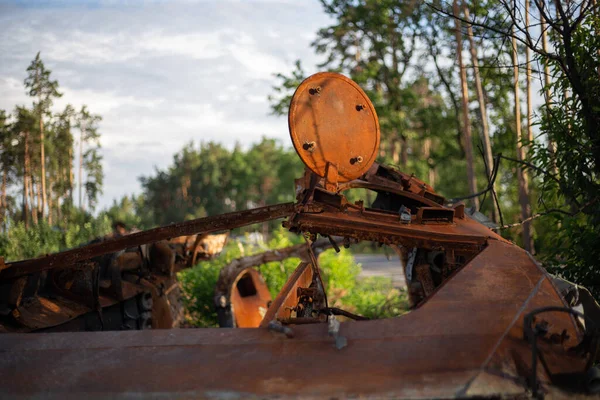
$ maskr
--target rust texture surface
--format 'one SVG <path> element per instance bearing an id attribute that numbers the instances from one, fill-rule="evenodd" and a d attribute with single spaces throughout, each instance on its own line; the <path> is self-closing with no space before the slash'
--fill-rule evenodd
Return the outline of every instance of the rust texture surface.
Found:
<path id="1" fill-rule="evenodd" d="M 337 169 L 337 182 L 345 182 L 355 179 L 364 174 L 375 160 L 378 154 L 380 136 L 378 119 L 371 101 L 358 85 L 343 75 L 329 72 L 314 74 L 302 82 L 296 91 L 290 104 L 289 125 L 292 141 L 298 154 L 307 167 L 322 178 L 326 175 L 327 162 Z"/>
<path id="2" fill-rule="evenodd" d="M 271 296 L 267 286 L 259 272 L 255 269 L 249 268 L 240 273 L 234 281 L 230 300 L 232 310 L 235 316 L 235 326 L 239 328 L 254 328 L 259 326 L 264 316 L 271 301 Z"/>
<path id="3" fill-rule="evenodd" d="M 296 257 L 305 261 L 309 260 L 306 242 L 280 249 L 266 251 L 258 254 L 241 257 L 231 262 L 220 270 L 215 290 L 215 305 L 219 318 L 219 327 L 258 327 L 263 319 L 271 301 L 271 297 L 267 287 L 260 273 L 252 268 L 268 263 L 285 260 L 290 257 Z M 332 247 L 332 242 L 325 238 L 321 238 L 311 245 L 314 250 L 320 251 Z"/>
<path id="4" fill-rule="evenodd" d="M 66 394 L 77 395 L 145 396 L 162 394 L 169 398 L 241 396 L 272 397 L 316 397 L 373 396 L 391 398 L 455 397 L 505 392 L 510 387 L 514 394 L 526 392 L 519 374 L 519 364 L 527 361 L 528 350 L 518 326 L 525 311 L 538 303 L 561 305 L 561 300 L 548 281 L 545 272 L 532 262 L 523 250 L 494 240 L 486 249 L 418 309 L 396 319 L 342 323 L 341 331 L 348 340 L 347 348 L 336 350 L 324 324 L 294 326 L 294 339 L 265 329 L 152 331 L 16 335 L 8 334 L 0 337 L 0 387 L 7 396 L 43 393 L 50 397 L 60 397 Z M 568 319 L 556 322 L 568 328 L 574 341 L 579 333 L 574 323 Z M 507 345 L 511 340 L 519 351 L 505 354 Z M 520 268 L 512 268 L 516 260 Z"/>
<path id="5" fill-rule="evenodd" d="M 570 350 L 585 342 L 583 329 L 568 313 L 547 313 L 535 323 L 540 335 L 534 348 L 524 337 L 523 316 L 542 307 L 567 307 L 548 275 L 526 252 L 469 217 L 464 205 L 445 206 L 444 198 L 423 181 L 395 169 L 374 163 L 379 140 L 379 129 L 372 105 L 357 85 L 338 74 L 323 73 L 309 78 L 298 88 L 290 109 L 290 131 L 297 151 L 309 170 L 296 183 L 297 202 L 210 217 L 154 229 L 34 260 L 8 264 L 0 273 L 0 285 L 12 277 L 11 288 L 26 287 L 28 277 L 45 270 L 54 270 L 121 249 L 184 235 L 203 234 L 287 216 L 284 227 L 303 236 L 312 247 L 290 249 L 290 253 L 300 252 L 302 261 L 273 302 L 257 271 L 248 269 L 253 263 L 281 258 L 274 252 L 237 260 L 224 270 L 214 295 L 221 326 L 256 326 L 260 328 L 0 335 L 0 396 L 85 397 L 232 398 L 337 398 L 352 397 L 401 398 L 454 398 L 488 396 L 526 396 L 529 382 L 541 381 L 543 390 L 557 383 L 555 376 L 575 373 L 581 376 L 591 356 Z M 337 239 L 345 246 L 364 240 L 390 245 L 401 255 L 411 310 L 401 317 L 373 321 L 329 305 L 314 249 L 320 241 L 338 248 Z M 112 307 L 126 308 L 130 301 L 144 302 L 142 310 L 152 309 L 152 304 L 145 304 L 146 292 L 127 298 L 122 294 L 143 278 L 129 275 L 130 281 L 115 279 L 105 289 L 116 293 Z M 34 326 L 43 320 L 64 318 L 68 311 L 49 315 L 54 303 L 50 301 L 32 305 L 37 312 L 20 315 Z M 371 205 L 361 200 L 351 203 L 343 194 L 354 188 L 367 188 L 376 194 Z M 119 272 L 134 266 L 141 255 L 128 254 L 109 265 Z M 174 267 L 155 244 L 157 265 L 167 281 Z M 9 305 L 22 300 L 10 290 L 0 294 Z M 172 290 L 153 282 L 152 295 Z M 72 281 L 68 274 L 57 285 Z M 154 312 L 165 312 L 166 302 Z M 85 278 L 94 279 L 88 267 Z M 99 304 L 87 304 L 90 311 Z"/>

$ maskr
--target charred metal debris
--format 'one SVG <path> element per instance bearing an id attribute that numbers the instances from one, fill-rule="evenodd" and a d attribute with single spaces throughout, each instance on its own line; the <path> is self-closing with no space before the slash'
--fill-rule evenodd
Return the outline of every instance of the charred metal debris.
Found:
<path id="1" fill-rule="evenodd" d="M 374 162 L 379 152 L 379 125 L 373 105 L 358 85 L 340 74 L 318 73 L 300 84 L 290 104 L 289 124 L 292 143 L 306 167 L 304 175 L 295 181 L 296 202 L 208 217 L 99 241 L 73 250 L 15 263 L 0 263 L 0 329 L 11 332 L 164 328 L 175 326 L 178 318 L 173 311 L 178 291 L 173 272 L 219 253 L 228 235 L 214 233 L 284 217 L 283 227 L 306 237 L 306 244 L 240 259 L 223 268 L 215 292 L 214 303 L 221 327 L 257 327 L 262 328 L 198 332 L 183 330 L 169 338 L 159 331 L 139 339 L 131 349 L 132 337 L 110 336 L 129 352 L 117 357 L 121 368 L 128 369 L 133 358 L 144 379 L 151 375 L 152 387 L 146 390 L 140 382 L 116 380 L 99 387 L 92 377 L 111 372 L 115 364 L 94 359 L 94 373 L 79 375 L 73 390 L 113 393 L 215 393 L 242 393 L 256 397 L 294 397 L 307 388 L 306 377 L 310 377 L 310 397 L 370 396 L 434 398 L 543 396 L 555 390 L 594 391 L 598 380 L 593 364 L 597 358 L 598 334 L 594 321 L 580 321 L 557 289 L 556 282 L 526 253 L 468 215 L 463 204 L 447 207 L 443 196 L 417 177 Z M 330 306 L 318 263 L 318 252 L 324 248 L 346 246 L 366 240 L 392 247 L 401 257 L 412 311 L 399 318 L 374 321 Z M 40 374 L 31 391 L 57 390 L 52 369 L 39 371 L 44 359 L 45 339 L 39 335 L 40 354 L 36 360 L 20 358 L 0 343 L 0 350 L 10 352 L 0 363 L 0 377 L 9 369 L 37 367 Z M 300 264 L 273 300 L 256 266 L 291 256 L 300 257 Z M 192 357 L 201 374 L 177 364 L 158 373 L 146 365 L 161 357 L 182 360 Z M 347 193 L 358 188 L 376 193 L 374 202 L 349 201 Z M 60 344 L 64 354 L 99 345 L 102 335 L 81 344 Z M 8 390 L 21 390 L 21 377 L 2 382 Z M 224 371 L 240 371 L 240 363 L 247 372 L 232 379 Z M 55 362 L 66 370 L 68 366 L 64 358 Z M 356 321 L 340 323 L 339 317 Z M 590 312 L 598 311 L 594 301 Z M 162 339 L 169 345 L 157 346 Z"/>

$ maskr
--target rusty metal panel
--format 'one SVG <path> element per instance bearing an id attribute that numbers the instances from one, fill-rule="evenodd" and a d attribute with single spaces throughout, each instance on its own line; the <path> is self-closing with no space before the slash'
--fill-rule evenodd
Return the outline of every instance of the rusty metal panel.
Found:
<path id="1" fill-rule="evenodd" d="M 373 396 L 379 398 L 412 398 L 486 396 L 507 393 L 526 394 L 524 383 L 514 378 L 524 376 L 509 360 L 516 360 L 515 354 L 505 350 L 507 340 L 515 341 L 509 348 L 518 349 L 517 355 L 525 359 L 531 354 L 519 333 L 518 325 L 525 310 L 538 304 L 562 306 L 562 300 L 547 280 L 546 274 L 520 248 L 492 240 L 486 249 L 437 290 L 436 294 L 416 310 L 395 319 L 341 323 L 341 333 L 347 338 L 348 346 L 338 351 L 324 324 L 293 326 L 294 339 L 264 328 L 219 330 L 213 329 L 157 331 L 48 334 L 8 334 L 0 336 L 0 386 L 8 396 L 42 393 L 50 397 L 60 397 L 66 393 L 74 395 L 135 396 L 165 396 L 169 398 L 238 396 L 267 398 L 304 397 L 308 398 Z M 557 353 L 552 365 L 558 369 L 571 370 L 580 364 Z M 574 322 L 568 319 L 558 319 L 551 321 L 571 330 L 574 338 L 580 334 Z"/>
<path id="2" fill-rule="evenodd" d="M 459 224 L 435 225 L 400 224 L 398 216 L 375 213 L 352 211 L 342 212 L 325 210 L 319 213 L 311 213 L 299 214 L 293 224 L 301 231 L 337 236 L 350 237 L 360 240 L 367 240 L 389 244 L 396 243 L 409 245 L 413 247 L 423 247 L 430 248 L 436 246 L 442 246 L 468 248 L 477 251 L 494 235 L 489 229 L 469 220 Z M 481 228 L 485 229 L 482 235 Z"/>
<path id="3" fill-rule="evenodd" d="M 90 397 L 155 397 L 176 398 L 201 397 L 312 398 L 353 397 L 401 398 L 449 398 L 487 396 L 526 396 L 528 378 L 548 386 L 555 375 L 581 372 L 588 363 L 587 355 L 571 351 L 584 335 L 576 321 L 569 314 L 547 313 L 537 317 L 544 334 L 530 343 L 524 337 L 523 316 L 543 306 L 562 311 L 566 305 L 544 270 L 526 252 L 466 216 L 463 208 L 439 207 L 445 201 L 430 186 L 410 175 L 373 163 L 379 142 L 379 129 L 376 114 L 368 98 L 356 84 L 339 74 L 323 73 L 306 79 L 296 91 L 290 110 L 290 131 L 295 147 L 307 167 L 322 178 L 309 172 L 297 183 L 298 205 L 290 203 L 199 219 L 146 231 L 34 260 L 13 263 L 0 270 L 0 280 L 38 272 L 32 281 L 39 283 L 39 271 L 69 267 L 87 259 L 129 247 L 195 233 L 194 252 L 203 234 L 288 216 L 285 226 L 314 242 L 316 234 L 342 236 L 346 245 L 353 239 L 402 245 L 407 280 L 415 309 L 399 318 L 338 323 L 328 305 L 315 256 L 311 250 L 284 286 L 257 329 L 197 330 L 40 334 L 8 334 L 0 335 L 0 392 L 3 396 Z M 256 308 L 267 301 L 267 287 L 257 288 L 258 272 L 245 269 L 241 260 L 223 272 L 226 279 L 216 289 L 217 299 L 224 295 L 239 312 L 238 326 L 257 326 Z M 55 303 L 41 296 L 31 310 L 22 307 L 17 284 L 13 294 L 7 292 L 5 302 L 19 308 L 25 327 L 70 315 Z M 175 288 L 168 276 L 148 282 L 131 273 L 127 278 L 150 288 L 140 300 L 161 297 L 154 313 L 167 313 L 171 303 L 164 295 Z M 141 263 L 142 254 L 126 254 L 111 268 L 111 282 L 101 281 L 113 290 L 123 277 L 120 273 Z M 341 192 L 358 186 L 376 191 L 378 196 L 370 209 L 361 200 L 351 205 Z M 173 274 L 172 254 L 155 247 L 158 271 L 167 276 Z M 236 285 L 248 277 L 253 290 Z M 128 285 L 116 289 L 117 298 L 123 298 Z M 338 346 L 338 338 L 344 338 L 344 346 Z"/>
<path id="4" fill-rule="evenodd" d="M 380 136 L 379 125 L 375 109 L 368 97 L 356 83 L 341 74 L 329 72 L 313 74 L 301 83 L 294 94 L 290 105 L 289 118 L 289 128 L 292 141 L 299 156 L 308 168 L 321 177 L 326 177 L 328 163 L 335 168 L 335 182 L 345 182 L 358 178 L 366 172 L 375 160 L 378 154 Z"/>
<path id="5" fill-rule="evenodd" d="M 248 268 L 240 273 L 234 281 L 230 299 L 233 312 L 235 316 L 235 326 L 239 328 L 254 328 L 259 326 L 266 312 L 271 300 L 271 296 L 267 286 L 259 272 L 253 268 Z"/>
<path id="6" fill-rule="evenodd" d="M 72 319 L 81 314 L 91 311 L 88 307 L 77 302 L 71 301 L 67 299 L 59 297 L 51 300 L 43 297 L 31 297 L 22 305 L 15 309 L 12 313 L 15 320 L 28 329 L 38 329 L 50 327 L 64 323 Z"/>

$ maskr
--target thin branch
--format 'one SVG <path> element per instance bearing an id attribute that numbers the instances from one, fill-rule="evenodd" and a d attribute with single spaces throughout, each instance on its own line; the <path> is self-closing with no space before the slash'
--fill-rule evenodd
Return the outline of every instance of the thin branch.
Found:
<path id="1" fill-rule="evenodd" d="M 551 18 L 549 16 L 545 11 L 545 0 L 534 0 L 534 3 L 538 9 L 539 12 L 542 18 L 547 22 L 548 26 L 552 27 L 554 29 L 562 35 L 564 33 L 561 27 Z"/>
<path id="2" fill-rule="evenodd" d="M 518 163 L 523 165 L 549 177 L 560 185 L 562 185 L 562 184 L 559 178 L 555 175 L 529 162 L 508 157 L 498 153 L 497 157 L 508 160 L 509 161 Z"/>
<path id="3" fill-rule="evenodd" d="M 461 17 L 437 7 L 432 4 L 428 2 L 427 5 L 434 10 L 444 15 L 458 20 L 467 24 L 489 30 L 502 35 L 513 38 L 528 47 L 533 51 L 543 56 L 554 60 L 560 63 L 563 61 L 557 54 L 551 53 L 546 52 L 536 47 L 524 40 L 520 37 L 511 33 L 503 31 L 494 27 L 477 22 L 473 19 L 474 20 L 467 20 Z"/>
<path id="4" fill-rule="evenodd" d="M 600 198 L 595 198 L 581 207 L 574 211 L 566 211 L 561 209 L 555 208 L 550 209 L 544 212 L 537 213 L 528 218 L 516 223 L 504 225 L 497 227 L 491 229 L 493 230 L 501 230 L 514 227 L 520 226 L 534 219 L 551 214 L 555 214 L 557 213 L 573 217 L 584 211 L 588 207 L 592 205 L 600 200 Z"/>

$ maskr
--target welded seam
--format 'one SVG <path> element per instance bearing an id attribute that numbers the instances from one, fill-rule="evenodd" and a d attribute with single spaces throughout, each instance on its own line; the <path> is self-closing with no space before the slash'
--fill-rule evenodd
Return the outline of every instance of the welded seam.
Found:
<path id="1" fill-rule="evenodd" d="M 520 308 L 518 312 L 501 337 L 487 358 L 482 367 L 482 369 L 486 368 L 491 359 L 504 339 L 523 313 L 526 308 L 528 304 L 537 293 L 539 290 L 546 276 L 542 276 L 528 297 Z"/>
<path id="2" fill-rule="evenodd" d="M 525 251 L 529 257 L 534 263 L 543 275 L 545 275 L 556 294 L 559 298 L 565 308 L 571 308 L 566 302 L 563 296 L 555 284 L 553 278 L 554 276 L 547 271 L 540 262 L 539 262 L 527 251 Z M 576 320 L 574 315 L 569 313 L 568 315 L 574 327 L 579 341 L 583 341 L 584 332 L 582 332 Z"/>
<path id="3" fill-rule="evenodd" d="M 500 338 L 480 368 L 479 373 L 472 378 L 459 393 L 459 395 L 465 395 L 473 382 L 481 373 L 485 372 L 487 366 L 495 353 L 512 328 L 521 316 L 529 303 L 539 290 L 546 276 L 544 274 L 539 280 L 532 291 L 528 297 L 524 302 L 517 313 Z"/>

